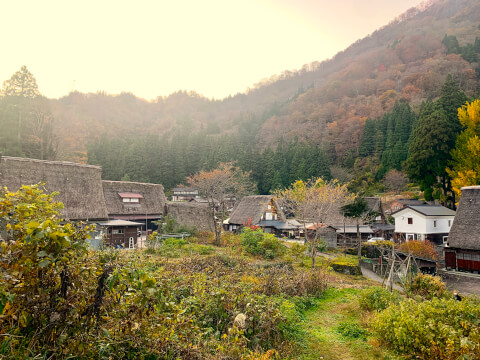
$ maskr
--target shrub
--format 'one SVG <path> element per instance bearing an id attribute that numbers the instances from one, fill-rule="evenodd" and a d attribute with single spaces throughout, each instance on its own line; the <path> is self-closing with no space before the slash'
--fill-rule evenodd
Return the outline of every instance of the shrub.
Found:
<path id="1" fill-rule="evenodd" d="M 296 243 L 295 243 L 291 245 L 288 252 L 289 252 L 290 256 L 297 260 L 300 260 L 306 257 L 307 246 Z"/>
<path id="2" fill-rule="evenodd" d="M 360 295 L 359 302 L 361 308 L 365 310 L 372 311 L 381 311 L 385 309 L 389 306 L 393 304 L 397 304 L 400 300 L 400 296 L 396 292 L 392 292 L 382 287 L 377 286 L 373 286 L 363 290 Z"/>
<path id="3" fill-rule="evenodd" d="M 445 294 L 446 290 L 446 285 L 442 282 L 440 278 L 431 275 L 419 273 L 412 279 L 406 282 L 404 287 L 407 292 L 410 296 L 414 296 L 418 295 L 424 298 L 429 300 L 435 297 L 441 297 Z"/>
<path id="4" fill-rule="evenodd" d="M 396 306 L 391 306 L 379 314 L 373 324 L 376 335 L 394 350 L 411 358 L 444 360 L 457 359 L 479 359 L 480 349 L 480 330 L 478 322 L 480 315 L 480 307 L 468 299 L 460 301 L 441 299 L 434 299 L 430 301 L 417 302 L 409 298 Z"/>
<path id="5" fill-rule="evenodd" d="M 261 256 L 266 259 L 273 259 L 286 253 L 286 249 L 285 245 L 272 234 L 268 234 L 264 233 L 261 229 L 255 229 L 253 230 L 248 227 L 244 227 L 242 232 L 240 236 L 240 243 L 245 252 L 251 255 L 256 256 Z"/>
<path id="6" fill-rule="evenodd" d="M 438 260 L 439 258 L 438 252 L 435 249 L 434 244 L 427 240 L 423 241 L 417 241 L 411 240 L 401 244 L 399 247 L 399 250 L 406 253 L 410 253 L 413 255 L 420 257 L 434 260 Z"/>

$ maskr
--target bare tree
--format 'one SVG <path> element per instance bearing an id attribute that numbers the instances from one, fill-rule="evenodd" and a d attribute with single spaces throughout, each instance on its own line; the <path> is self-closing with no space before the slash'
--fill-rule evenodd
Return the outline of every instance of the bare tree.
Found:
<path id="1" fill-rule="evenodd" d="M 202 171 L 188 178 L 187 181 L 190 185 L 198 190 L 199 194 L 207 200 L 210 211 L 210 216 L 213 227 L 215 231 L 216 241 L 218 247 L 221 243 L 221 234 L 223 223 L 227 216 L 227 201 L 233 197 L 239 198 L 254 191 L 254 186 L 249 177 L 249 174 L 241 171 L 230 163 L 222 163 L 218 168 L 211 171 Z"/>
<path id="2" fill-rule="evenodd" d="M 293 213 L 295 216 L 303 225 L 305 233 L 305 241 L 310 242 L 311 248 L 312 267 L 315 266 L 316 249 L 318 245 L 319 236 L 321 232 L 328 220 L 334 217 L 338 217 L 341 207 L 354 198 L 349 194 L 346 185 L 341 185 L 337 180 L 328 182 L 319 178 L 304 182 L 300 180 L 296 182 L 288 189 L 277 191 L 275 195 L 278 197 L 283 207 L 289 212 Z M 314 223 L 314 237 L 309 239 L 306 224 L 310 222 Z"/>

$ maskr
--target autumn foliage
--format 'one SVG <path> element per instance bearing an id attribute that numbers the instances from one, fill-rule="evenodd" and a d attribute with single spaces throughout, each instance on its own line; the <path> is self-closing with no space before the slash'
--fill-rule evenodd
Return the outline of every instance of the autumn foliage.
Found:
<path id="1" fill-rule="evenodd" d="M 411 240 L 401 244 L 399 247 L 399 250 L 406 253 L 411 253 L 411 254 L 419 257 L 424 258 L 435 260 L 439 260 L 439 255 L 435 248 L 434 244 L 428 240 L 422 241 Z"/>

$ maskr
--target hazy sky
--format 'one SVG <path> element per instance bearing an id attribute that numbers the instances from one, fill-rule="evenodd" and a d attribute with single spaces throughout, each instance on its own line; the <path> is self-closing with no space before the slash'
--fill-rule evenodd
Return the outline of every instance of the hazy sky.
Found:
<path id="1" fill-rule="evenodd" d="M 149 0 L 1 0 L 0 5 L 0 26 L 1 30 L 0 83 L 6 80 L 24 64 L 36 78 L 41 93 L 48 97 L 55 98 L 67 95 L 70 91 L 93 92 L 102 90 L 113 95 L 125 91 L 147 99 L 164 96 L 178 90 L 193 90 L 208 97 L 220 98 L 242 92 L 260 80 L 287 70 L 299 69 L 304 64 L 329 58 L 352 43 L 384 25 L 409 8 L 419 4 L 420 0 Z"/>

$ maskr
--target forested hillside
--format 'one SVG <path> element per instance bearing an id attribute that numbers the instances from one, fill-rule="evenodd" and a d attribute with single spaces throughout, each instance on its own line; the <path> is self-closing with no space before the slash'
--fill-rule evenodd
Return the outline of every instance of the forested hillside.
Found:
<path id="1" fill-rule="evenodd" d="M 371 184 L 382 180 L 390 170 L 404 171 L 403 162 L 408 158 L 408 148 L 424 102 L 437 101 L 450 73 L 452 85 L 465 95 L 461 104 L 478 96 L 480 76 L 478 61 L 480 50 L 480 2 L 473 0 L 437 0 L 410 10 L 391 23 L 355 43 L 329 60 L 305 65 L 298 71 L 284 73 L 258 83 L 245 93 L 219 100 L 207 99 L 196 93 L 183 91 L 148 101 L 127 93 L 116 95 L 71 93 L 61 99 L 46 99 L 36 94 L 19 99 L 18 94 L 8 92 L 8 84 L 4 85 L 4 95 L 0 103 L 0 124 L 4 130 L 0 135 L 0 150 L 3 154 L 79 161 L 102 165 L 105 178 L 160 182 L 168 188 L 183 182 L 186 176 L 200 169 L 214 167 L 221 161 L 237 161 L 243 169 L 251 171 L 261 193 L 266 193 L 275 187 L 288 185 L 292 179 L 320 176 L 354 179 L 354 186 L 365 191 L 375 191 Z"/>

